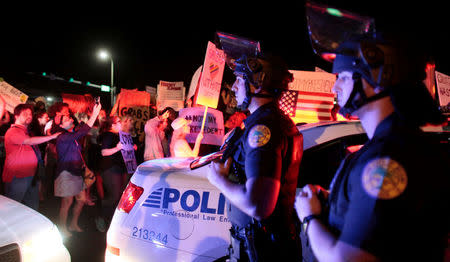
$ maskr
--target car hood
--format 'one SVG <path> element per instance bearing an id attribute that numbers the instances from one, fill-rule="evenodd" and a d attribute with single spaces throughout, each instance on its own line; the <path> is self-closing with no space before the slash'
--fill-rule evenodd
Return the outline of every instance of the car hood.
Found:
<path id="1" fill-rule="evenodd" d="M 53 226 L 53 223 L 49 219 L 32 209 L 22 204 L 8 198 L 0 195 L 0 246 L 2 246 L 13 243 L 17 243 L 21 245 L 23 240 L 28 239 L 33 232 L 44 230 Z"/>

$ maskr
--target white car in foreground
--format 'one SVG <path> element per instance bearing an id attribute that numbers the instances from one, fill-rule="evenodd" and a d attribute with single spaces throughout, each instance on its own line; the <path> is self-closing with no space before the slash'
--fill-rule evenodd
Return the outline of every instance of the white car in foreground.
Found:
<path id="1" fill-rule="evenodd" d="M 146 162 L 140 165 L 130 181 L 122 196 L 121 200 L 116 210 L 107 235 L 107 248 L 105 254 L 105 262 L 120 261 L 212 261 L 225 257 L 229 244 L 229 231 L 230 225 L 228 221 L 225 206 L 225 198 L 218 189 L 211 185 L 206 177 L 206 166 L 191 170 L 190 165 L 193 159 L 165 158 Z M 340 162 L 348 151 L 356 150 L 368 139 L 359 122 L 331 122 L 329 123 L 309 124 L 297 127 L 304 137 L 304 153 L 300 169 L 298 187 L 308 183 L 318 184 L 327 188 Z M 446 137 L 448 144 L 448 131 Z"/>
<path id="2" fill-rule="evenodd" d="M 68 251 L 63 244 L 60 233 L 56 226 L 46 217 L 32 209 L 20 203 L 0 195 L 0 261 L 15 262 L 26 262 L 30 261 L 49 262 L 67 262 L 71 260 L 70 255 Z"/>

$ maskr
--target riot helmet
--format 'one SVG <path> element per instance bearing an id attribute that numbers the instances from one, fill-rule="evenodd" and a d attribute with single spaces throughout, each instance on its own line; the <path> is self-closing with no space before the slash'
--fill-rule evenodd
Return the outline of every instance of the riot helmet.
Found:
<path id="1" fill-rule="evenodd" d="M 250 103 L 251 97 L 271 97 L 277 99 L 280 97 L 282 91 L 288 90 L 288 85 L 293 79 L 293 75 L 288 71 L 287 66 L 281 58 L 276 56 L 258 57 L 248 57 L 244 54 L 240 59 L 236 60 L 235 65 L 234 74 L 242 76 L 246 83 L 246 104 L 244 101 L 244 105 Z M 250 85 L 268 92 L 266 94 L 256 93 L 251 93 Z"/>
<path id="2" fill-rule="evenodd" d="M 422 91 L 426 89 L 422 82 L 425 77 L 425 57 L 416 43 L 410 36 L 396 32 L 391 33 L 387 31 L 380 33 L 375 30 L 375 19 L 308 1 L 306 7 L 309 35 L 314 52 L 326 59 L 333 62 L 333 73 L 348 71 L 353 73 L 354 87 L 345 105 L 340 109 L 340 113 L 347 116 L 367 104 L 383 97 L 390 96 L 397 112 L 401 115 L 415 115 L 414 124 L 435 123 L 440 122 L 442 119 L 436 111 L 438 107 L 434 107 L 431 95 Z M 373 87 L 382 91 L 371 97 L 366 96 L 362 86 L 363 79 Z M 427 104 L 418 111 L 417 105 L 407 106 L 406 100 L 417 99 L 421 100 L 421 104 Z M 417 118 L 418 114 L 423 116 L 421 121 Z M 407 93 L 410 98 L 405 98 Z M 404 92 L 407 85 L 408 90 Z"/>
<path id="3" fill-rule="evenodd" d="M 241 76 L 245 81 L 246 93 L 246 97 L 243 103 L 242 107 L 247 108 L 251 101 L 251 97 L 264 97 L 279 98 L 282 91 L 288 89 L 288 84 L 293 81 L 293 76 L 288 70 L 287 66 L 283 60 L 279 57 L 271 55 L 264 56 L 261 51 L 259 42 L 225 33 L 219 32 L 216 34 L 220 48 L 224 50 L 226 57 L 226 61 L 231 70 L 233 70 L 235 75 Z M 264 94 L 251 92 L 250 85 L 268 92 Z"/>

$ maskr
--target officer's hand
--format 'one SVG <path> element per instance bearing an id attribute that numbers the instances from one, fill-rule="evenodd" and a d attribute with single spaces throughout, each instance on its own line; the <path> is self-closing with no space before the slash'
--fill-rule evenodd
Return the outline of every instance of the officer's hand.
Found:
<path id="1" fill-rule="evenodd" d="M 222 162 L 217 160 L 210 163 L 209 166 L 207 175 L 208 179 L 213 185 L 217 186 L 220 181 L 228 176 L 230 168 L 232 162 L 232 158 L 230 156 L 225 162 L 225 163 Z"/>
<path id="2" fill-rule="evenodd" d="M 312 185 L 308 184 L 300 190 L 300 191 L 296 198 L 295 205 L 296 210 L 299 218 L 302 222 L 305 217 L 306 217 L 313 214 L 318 215 L 320 215 L 321 211 L 321 204 L 319 199 L 317 196 L 316 192 L 316 188 Z"/>
<path id="3" fill-rule="evenodd" d="M 319 185 L 315 185 L 313 186 L 315 190 L 316 191 L 312 191 L 318 195 L 322 195 L 320 196 L 325 200 L 327 200 L 329 195 L 329 191 L 325 189 Z"/>

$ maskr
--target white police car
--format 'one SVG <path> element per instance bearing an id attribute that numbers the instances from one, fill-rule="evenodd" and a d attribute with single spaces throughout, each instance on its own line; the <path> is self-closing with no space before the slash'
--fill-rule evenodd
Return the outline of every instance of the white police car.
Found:
<path id="1" fill-rule="evenodd" d="M 121 200 L 117 208 L 107 234 L 107 247 L 104 261 L 213 261 L 224 257 L 229 244 L 229 225 L 225 208 L 225 199 L 218 189 L 211 185 L 206 177 L 206 167 L 190 170 L 192 159 L 166 158 L 146 162 L 140 165 L 130 181 L 122 196 Z M 318 184 L 327 188 L 339 164 L 349 150 L 356 150 L 368 139 L 359 122 L 329 122 L 327 123 L 308 124 L 298 127 L 304 138 L 304 153 L 299 173 L 299 188 L 307 183 Z"/>
<path id="2" fill-rule="evenodd" d="M 49 219 L 32 209 L 20 203 L 1 195 L 0 196 L 0 261 L 16 262 L 25 261 L 60 262 L 66 262 L 71 260 L 70 255 L 68 251 L 63 244 L 60 233 L 55 225 Z"/>

